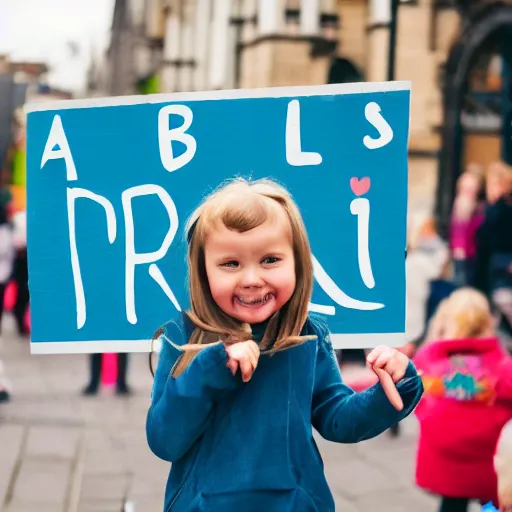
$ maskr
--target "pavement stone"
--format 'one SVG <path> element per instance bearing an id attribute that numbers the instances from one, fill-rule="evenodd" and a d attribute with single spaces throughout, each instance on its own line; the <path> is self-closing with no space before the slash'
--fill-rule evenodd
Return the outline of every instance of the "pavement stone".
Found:
<path id="1" fill-rule="evenodd" d="M 16 425 L 8 425 L 0 423 L 0 451 L 1 455 L 0 460 L 0 504 L 4 502 L 7 498 L 7 494 L 14 475 L 16 471 L 18 462 L 21 455 L 24 439 L 24 427 Z"/>
<path id="2" fill-rule="evenodd" d="M 78 445 L 82 432 L 80 428 L 73 427 L 51 426 L 32 426 L 29 430 L 29 434 L 26 449 L 26 456 L 33 458 L 55 459 L 72 460 L 76 457 Z"/>
<path id="3" fill-rule="evenodd" d="M 62 509 L 66 502 L 71 474 L 71 463 L 64 461 L 50 461 L 27 458 L 22 461 L 19 473 L 14 484 L 13 493 L 13 501 L 23 503 L 27 502 L 45 505 L 53 505 L 57 508 Z"/>
<path id="4" fill-rule="evenodd" d="M 130 477 L 127 473 L 120 473 L 118 474 L 98 474 L 92 475 L 86 474 L 83 479 L 81 493 L 81 501 L 85 501 L 89 502 L 96 501 L 116 501 L 122 504 L 127 495 Z"/>

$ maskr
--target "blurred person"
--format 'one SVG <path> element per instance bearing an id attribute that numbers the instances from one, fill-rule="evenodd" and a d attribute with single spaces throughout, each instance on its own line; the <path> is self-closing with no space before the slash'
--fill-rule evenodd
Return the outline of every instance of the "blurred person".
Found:
<path id="1" fill-rule="evenodd" d="M 26 322 L 26 315 L 28 310 L 29 304 L 28 271 L 27 250 L 26 225 L 26 211 L 17 211 L 13 216 L 14 231 L 13 235 L 15 251 L 14 267 L 12 276 L 15 283 L 17 291 L 16 296 L 16 301 L 13 309 L 13 313 L 16 323 L 18 334 L 23 337 L 28 335 L 29 331 Z"/>
<path id="2" fill-rule="evenodd" d="M 12 227 L 9 221 L 7 212 L 8 208 L 7 201 L 0 200 L 0 333 L 1 331 L 1 322 L 3 314 L 5 292 L 7 285 L 12 273 L 14 255 L 14 251 Z M 3 363 L 0 359 L 0 402 L 8 401 L 10 397 L 11 387 L 6 375 L 5 368 Z M 4 197 L 3 191 L 0 188 L 0 196 Z M 0 338 L 0 350 L 3 341 Z"/>
<path id="3" fill-rule="evenodd" d="M 408 249 L 406 263 L 406 333 L 405 340 L 407 344 L 419 345 L 423 339 L 428 321 L 429 303 L 431 308 L 453 290 L 452 286 L 446 291 L 441 285 L 433 288 L 432 284 L 441 279 L 450 259 L 449 249 L 447 245 L 438 234 L 432 216 L 423 211 L 413 216 L 408 232 Z"/>
<path id="4" fill-rule="evenodd" d="M 0 359 L 0 403 L 6 402 L 10 400 L 11 390 L 11 386 L 10 382 L 7 377 L 5 371 L 4 363 Z"/>
<path id="5" fill-rule="evenodd" d="M 90 371 L 89 382 L 82 392 L 83 396 L 93 396 L 98 393 L 101 381 L 102 363 L 103 354 L 99 353 L 89 355 L 89 365 Z M 126 381 L 127 375 L 128 359 L 129 355 L 126 353 L 116 353 L 117 361 L 116 392 L 119 395 L 130 395 L 132 392 Z"/>
<path id="6" fill-rule="evenodd" d="M 493 458 L 497 441 L 503 427 L 512 417 L 512 360 L 495 334 L 495 323 L 487 298 L 475 289 L 465 287 L 457 290 L 441 303 L 429 326 L 426 342 L 415 355 L 414 362 L 422 376 L 425 393 L 416 410 L 420 426 L 420 431 L 416 465 L 416 483 L 422 489 L 441 496 L 440 512 L 467 512 L 470 500 L 497 503 L 497 481 L 493 466 Z"/>
<path id="7" fill-rule="evenodd" d="M 491 302 L 505 332 L 508 336 L 512 336 L 512 167 L 500 162 L 491 165 L 488 173 L 486 187 L 488 202 L 484 220 L 477 233 L 476 258 L 474 281 L 474 286 L 485 294 Z"/>
<path id="8" fill-rule="evenodd" d="M 1 331 L 1 323 L 3 315 L 5 292 L 13 271 L 13 264 L 15 255 L 13 229 L 12 225 L 9 221 L 8 214 L 8 205 L 4 202 L 0 200 L 0 333 Z"/>
<path id="9" fill-rule="evenodd" d="M 479 166 L 475 164 L 468 166 L 468 170 L 461 175 L 457 182 L 457 190 L 451 216 L 449 242 L 453 263 L 454 279 L 457 285 L 464 286 L 471 282 L 473 273 L 476 249 L 476 232 L 483 220 L 483 206 L 479 200 L 479 194 L 483 186 L 483 176 Z"/>
<path id="10" fill-rule="evenodd" d="M 498 441 L 494 458 L 494 466 L 498 482 L 498 495 L 500 512 L 512 512 L 512 419 L 503 427 Z"/>

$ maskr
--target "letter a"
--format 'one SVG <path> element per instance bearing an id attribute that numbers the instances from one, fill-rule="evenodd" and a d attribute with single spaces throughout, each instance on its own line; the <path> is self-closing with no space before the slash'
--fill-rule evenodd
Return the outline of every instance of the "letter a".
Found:
<path id="1" fill-rule="evenodd" d="M 172 172 L 184 166 L 191 161 L 195 154 L 197 147 L 197 143 L 194 137 L 186 132 L 190 127 L 193 119 L 193 114 L 191 109 L 184 105 L 173 104 L 164 107 L 159 111 L 158 118 L 158 132 L 160 156 L 162 164 L 168 172 Z M 178 141 L 182 143 L 186 146 L 186 151 L 178 157 L 174 157 L 172 146 L 172 141 Z M 183 117 L 183 124 L 176 128 L 169 128 L 169 119 L 172 113 Z"/>
<path id="2" fill-rule="evenodd" d="M 64 130 L 61 118 L 59 115 L 55 115 L 53 121 L 47 141 L 42 157 L 40 168 L 42 169 L 48 160 L 64 158 L 66 167 L 66 176 L 68 181 L 73 181 L 78 179 L 76 169 L 67 139 Z"/>

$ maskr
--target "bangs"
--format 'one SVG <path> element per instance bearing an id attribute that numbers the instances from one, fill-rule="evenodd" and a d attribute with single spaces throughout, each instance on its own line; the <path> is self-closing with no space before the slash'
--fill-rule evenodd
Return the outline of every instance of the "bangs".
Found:
<path id="1" fill-rule="evenodd" d="M 273 221 L 277 219 L 279 215 L 281 206 L 276 200 L 251 191 L 246 190 L 241 193 L 232 192 L 217 197 L 207 204 L 201 214 L 199 230 L 201 234 L 200 238 L 204 240 L 204 236 L 208 232 L 210 228 L 220 223 L 230 230 L 242 233 L 258 227 L 267 221 Z"/>

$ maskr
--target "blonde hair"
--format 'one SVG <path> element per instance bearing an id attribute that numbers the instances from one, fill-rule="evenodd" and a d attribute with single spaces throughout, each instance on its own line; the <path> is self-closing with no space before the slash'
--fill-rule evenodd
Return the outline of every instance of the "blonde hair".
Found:
<path id="1" fill-rule="evenodd" d="M 464 287 L 455 291 L 446 299 L 441 302 L 430 324 L 427 336 L 427 341 L 450 340 L 469 338 L 480 338 L 490 336 L 493 334 L 494 323 L 488 300 L 483 294 L 476 290 L 468 287 Z"/>
<path id="2" fill-rule="evenodd" d="M 299 335 L 308 317 L 308 305 L 312 294 L 313 278 L 313 270 L 310 246 L 305 227 L 298 208 L 287 190 L 268 178 L 251 182 L 238 178 L 224 185 L 207 197 L 191 216 L 186 227 L 188 241 L 189 290 L 191 310 L 186 313 L 195 326 L 184 353 L 173 370 L 173 376 L 179 376 L 197 353 L 205 345 L 221 340 L 227 343 L 251 339 L 251 327 L 229 316 L 216 304 L 211 294 L 205 267 L 204 246 L 207 235 L 217 223 L 222 223 L 226 228 L 243 233 L 259 226 L 276 215 L 276 208 L 282 208 L 287 215 L 290 223 L 295 261 L 296 285 L 290 300 L 277 312 L 270 319 L 260 345 L 262 349 L 270 345 L 274 339 L 271 353 L 301 343 L 315 337 Z"/>
<path id="3" fill-rule="evenodd" d="M 512 167 L 501 161 L 497 161 L 490 164 L 487 174 L 487 179 L 491 179 L 494 178 L 500 182 L 504 189 L 506 194 L 510 193 L 512 190 Z"/>
<path id="4" fill-rule="evenodd" d="M 430 211 L 418 211 L 410 215 L 408 220 L 407 239 L 407 245 L 410 250 L 414 250 L 418 248 L 420 242 L 425 236 L 429 237 L 435 235 L 435 221 Z"/>

